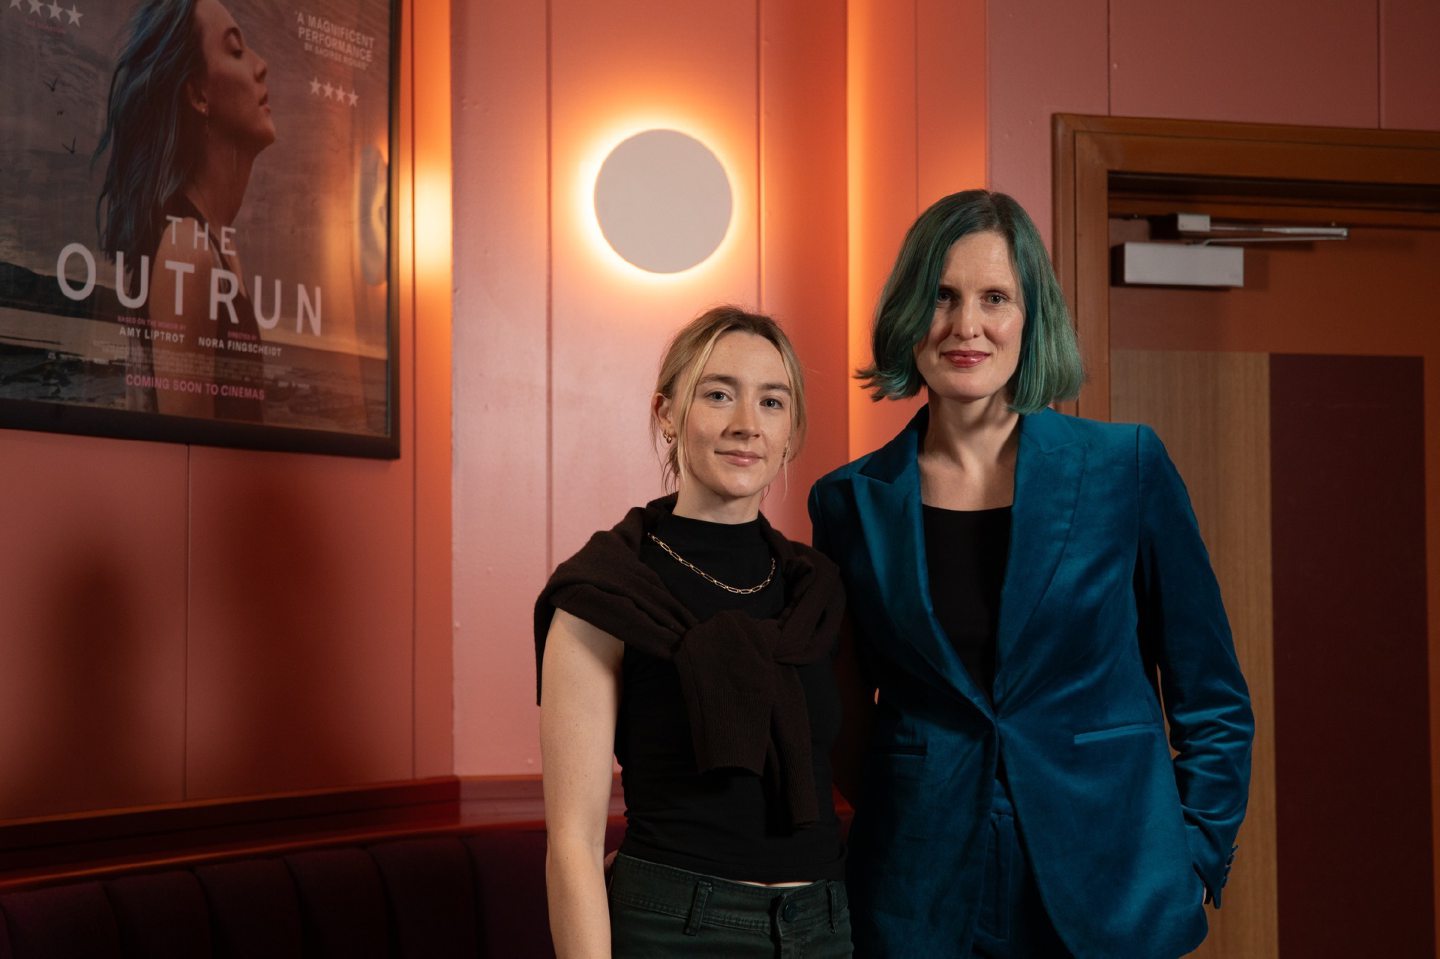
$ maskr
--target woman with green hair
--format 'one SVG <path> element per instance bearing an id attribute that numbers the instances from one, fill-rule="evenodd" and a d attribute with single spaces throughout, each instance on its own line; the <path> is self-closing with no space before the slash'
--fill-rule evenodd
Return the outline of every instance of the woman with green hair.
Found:
<path id="1" fill-rule="evenodd" d="M 836 779 L 856 805 L 847 872 L 858 957 L 1175 957 L 1195 949 L 1206 933 L 1203 902 L 1218 905 L 1247 798 L 1253 720 L 1217 585 L 1181 479 L 1150 428 L 1065 417 L 1048 406 L 1078 393 L 1082 368 L 1066 307 L 1038 232 L 1024 210 L 1008 195 L 974 190 L 943 198 L 923 213 L 908 232 L 877 309 L 872 364 L 858 372 L 876 400 L 927 393 L 928 402 L 894 441 L 817 481 L 809 499 L 815 545 L 842 568 L 853 629 L 852 655 L 842 656 L 848 736 L 861 746 L 837 756 Z"/>

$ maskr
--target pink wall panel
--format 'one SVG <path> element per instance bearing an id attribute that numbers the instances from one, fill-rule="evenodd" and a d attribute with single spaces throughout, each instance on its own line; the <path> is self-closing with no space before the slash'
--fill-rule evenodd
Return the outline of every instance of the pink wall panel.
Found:
<path id="1" fill-rule="evenodd" d="M 704 307 L 725 301 L 754 304 L 758 298 L 756 7 L 752 4 L 718 4 L 696 0 L 615 0 L 601 5 L 585 0 L 555 0 L 551 5 L 551 191 L 552 551 L 557 561 L 574 552 L 597 527 L 614 524 L 628 507 L 660 493 L 659 466 L 647 433 L 648 408 L 660 355 L 669 336 Z M 624 138 L 644 129 L 667 126 L 685 131 L 711 146 L 728 172 L 734 194 L 734 213 L 728 236 L 711 259 L 683 274 L 645 274 L 617 259 L 593 225 L 593 180 L 605 153 Z"/>
<path id="2" fill-rule="evenodd" d="M 1380 0 L 1380 126 L 1391 129 L 1440 130 L 1440 56 L 1436 56 L 1436 45 L 1440 38 L 1440 5 L 1431 0 Z"/>
<path id="3" fill-rule="evenodd" d="M 848 371 L 868 364 L 875 306 L 906 231 L 918 213 L 937 199 L 957 190 L 984 185 L 986 172 L 986 14 L 984 0 L 918 0 L 908 5 L 866 0 L 849 4 L 848 57 L 849 258 Z M 853 380 L 848 395 L 849 458 L 857 457 L 887 442 L 911 417 L 924 398 L 876 403 Z"/>
<path id="4" fill-rule="evenodd" d="M 0 431 L 0 498 L 11 506 L 0 541 L 0 654 L 0 819 L 396 780 L 451 772 L 450 548 L 449 119 L 446 78 L 449 37 L 448 4 L 427 4 L 415 34 L 407 3 L 399 98 L 401 141 L 394 160 L 407 187 L 398 198 L 401 458 L 392 462 Z M 422 106 L 415 109 L 411 36 L 420 49 Z"/>
<path id="5" fill-rule="evenodd" d="M 849 164 L 848 187 L 849 223 L 848 372 L 870 363 L 872 322 L 875 306 L 904 234 L 919 211 L 919 152 L 916 60 L 917 26 L 915 6 L 870 0 L 856 0 L 848 5 L 847 147 Z M 848 394 L 848 458 L 855 458 L 887 442 L 909 418 L 917 401 L 874 403 L 853 379 Z"/>
<path id="6" fill-rule="evenodd" d="M 917 213 L 942 197 L 960 190 L 985 187 L 987 180 L 987 109 L 986 0 L 916 0 L 915 31 L 917 146 Z"/>
<path id="7" fill-rule="evenodd" d="M 0 819 L 28 817 L 106 806 L 175 802 L 184 796 L 186 547 L 185 504 L 186 451 L 185 447 L 3 430 L 0 434 L 0 503 L 5 503 L 0 541 L 0 788 Z"/>
<path id="8" fill-rule="evenodd" d="M 454 768 L 452 533 L 452 295 L 453 289 L 451 105 L 448 98 L 425 96 L 413 99 L 417 191 L 421 216 L 413 315 L 424 319 L 411 325 L 414 391 L 406 422 L 413 438 L 411 501 L 414 505 L 413 584 L 414 699 L 412 728 L 414 747 L 412 775 L 420 778 L 450 775 Z M 414 81 L 418 90 L 450 90 L 450 0 L 432 0 L 413 9 L 415 46 Z"/>
<path id="9" fill-rule="evenodd" d="M 785 324 L 805 368 L 810 426 L 805 449 L 763 507 L 769 520 L 792 537 L 808 542 L 811 533 L 805 496 L 814 480 L 847 460 L 847 350 L 843 334 L 846 305 L 845 12 L 844 0 L 762 0 L 760 88 L 761 191 L 761 305 Z"/>
<path id="10" fill-rule="evenodd" d="M 412 469 L 406 461 L 381 461 L 195 448 L 191 455 L 191 606 L 189 615 L 187 798 L 209 798 L 408 778 L 412 775 L 413 559 Z"/>
<path id="11" fill-rule="evenodd" d="M 455 4 L 455 240 L 456 277 L 454 339 L 455 414 L 454 463 L 455 770 L 461 774 L 539 772 L 539 754 L 531 630 L 533 601 L 552 566 L 548 546 L 548 224 L 546 24 L 544 7 L 536 4 Z"/>
<path id="12" fill-rule="evenodd" d="M 1033 218 L 1048 244 L 1052 230 L 1051 194 L 1052 114 L 1062 112 L 1103 115 L 1109 113 L 1107 11 L 1107 0 L 1078 0 L 1062 3 L 1051 0 L 990 0 L 988 12 L 989 168 L 990 188 L 1013 195 Z"/>
<path id="13" fill-rule="evenodd" d="M 1151 0 L 1113 0 L 1110 7 L 1111 113 L 1118 116 L 1144 116 L 1338 126 L 1376 126 L 1378 121 L 1377 3 L 1373 0 L 1333 0 L 1322 7 L 1308 0 L 1216 0 L 1207 4 L 1156 3 Z"/>

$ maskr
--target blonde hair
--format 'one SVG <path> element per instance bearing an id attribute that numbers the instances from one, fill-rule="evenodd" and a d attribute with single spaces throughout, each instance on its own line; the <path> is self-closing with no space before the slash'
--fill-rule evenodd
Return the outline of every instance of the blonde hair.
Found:
<path id="1" fill-rule="evenodd" d="M 662 473 L 667 488 L 677 485 L 685 470 L 683 438 L 696 387 L 716 343 L 725 334 L 738 331 L 760 336 L 772 344 L 779 352 L 790 382 L 791 435 L 785 454 L 786 464 L 797 455 L 805 437 L 807 422 L 803 373 L 793 346 L 782 328 L 772 317 L 747 312 L 732 304 L 709 309 L 676 333 L 664 353 L 654 392 L 668 399 L 676 435 L 663 455 Z M 652 408 L 650 427 L 653 441 L 658 446 L 662 431 L 657 412 Z"/>

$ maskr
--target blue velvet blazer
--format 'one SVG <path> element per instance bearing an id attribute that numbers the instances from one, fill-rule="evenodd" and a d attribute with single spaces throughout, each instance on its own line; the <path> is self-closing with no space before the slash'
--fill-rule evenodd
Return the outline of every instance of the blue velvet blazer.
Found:
<path id="1" fill-rule="evenodd" d="M 917 458 L 928 420 L 927 407 L 889 444 L 817 481 L 809 500 L 815 545 L 838 563 L 845 579 L 861 664 L 880 693 L 850 845 L 849 882 L 857 957 L 968 957 L 983 876 L 985 835 L 997 762 L 1002 756 L 1022 835 L 1045 906 L 1060 935 L 1078 959 L 1172 957 L 1191 951 L 1207 934 L 1202 897 L 1218 906 L 1247 800 L 1253 718 L 1218 588 L 1183 483 L 1158 438 L 1148 427 L 1087 421 L 1047 411 L 1021 418 L 1008 563 L 1002 590 L 993 701 L 974 683 L 935 618 L 928 582 Z"/>

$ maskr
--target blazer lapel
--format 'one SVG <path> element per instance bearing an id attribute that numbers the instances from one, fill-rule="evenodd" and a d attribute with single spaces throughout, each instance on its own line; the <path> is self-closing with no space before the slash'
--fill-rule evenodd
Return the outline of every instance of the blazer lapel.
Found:
<path id="1" fill-rule="evenodd" d="M 1053 578 L 1068 542 L 1085 466 L 1085 446 L 1077 441 L 1067 419 L 1051 410 L 1023 417 L 1017 459 L 1010 545 L 1002 591 L 997 643 L 996 700 L 1000 700 L 1028 656 L 1027 644 L 1020 643 L 1021 635 Z"/>
<path id="2" fill-rule="evenodd" d="M 917 454 L 928 420 L 928 407 L 923 407 L 900 434 L 874 454 L 853 483 L 859 516 L 881 595 L 879 599 L 895 626 L 894 637 L 909 648 L 890 651 L 901 659 L 907 652 L 988 716 L 991 711 L 988 697 L 975 683 L 934 616 L 924 544 L 920 481 Z"/>

